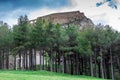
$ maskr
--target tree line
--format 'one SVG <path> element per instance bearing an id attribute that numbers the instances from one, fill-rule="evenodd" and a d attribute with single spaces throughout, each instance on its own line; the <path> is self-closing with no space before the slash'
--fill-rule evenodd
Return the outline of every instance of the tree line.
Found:
<path id="1" fill-rule="evenodd" d="M 16 70 L 16 64 L 18 64 L 18 69 L 21 70 L 46 70 L 54 72 L 58 72 L 65 73 L 73 75 L 88 75 L 97 77 L 102 78 L 115 80 L 115 79 L 119 78 L 120 72 L 120 33 L 117 31 L 113 29 L 108 25 L 104 25 L 106 26 L 100 24 L 95 26 L 92 26 L 78 27 L 74 25 L 69 25 L 69 23 L 67 27 L 62 26 L 58 24 L 54 24 L 50 21 L 46 21 L 39 18 L 35 22 L 31 24 L 28 19 L 27 16 L 21 16 L 18 20 L 18 24 L 13 26 L 13 28 L 9 28 L 9 26 L 5 25 L 0 26 L 0 69 L 13 69 Z M 36 64 L 36 55 L 38 55 L 40 59 L 39 64 L 40 65 Z M 13 64 L 13 68 L 11 68 L 10 64 L 9 64 L 11 60 L 13 61 L 14 65 Z M 17 61 L 19 58 L 18 63 Z M 23 66 L 20 65 L 22 64 Z M 11 58 L 12 55 L 12 59 Z"/>

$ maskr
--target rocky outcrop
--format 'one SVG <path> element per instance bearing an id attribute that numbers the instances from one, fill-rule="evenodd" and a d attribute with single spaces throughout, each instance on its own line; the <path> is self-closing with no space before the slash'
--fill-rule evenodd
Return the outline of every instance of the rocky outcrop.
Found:
<path id="1" fill-rule="evenodd" d="M 45 16 L 39 17 L 37 18 L 41 18 L 45 20 L 50 21 L 54 24 L 58 24 L 57 23 L 63 26 L 72 25 L 76 25 L 81 27 L 90 25 L 94 25 L 92 21 L 84 15 L 84 13 L 77 11 L 71 11 L 73 12 L 68 12 L 58 13 L 50 14 Z M 32 23 L 36 21 L 36 18 L 35 20 L 31 20 L 30 23 Z"/>

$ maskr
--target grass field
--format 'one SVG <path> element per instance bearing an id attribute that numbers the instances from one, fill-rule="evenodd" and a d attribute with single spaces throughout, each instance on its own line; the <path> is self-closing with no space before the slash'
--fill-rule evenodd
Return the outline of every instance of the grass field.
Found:
<path id="1" fill-rule="evenodd" d="M 84 76 L 72 76 L 67 74 L 63 74 L 51 72 L 43 71 L 0 71 L 0 80 L 102 80 L 104 79 L 99 79 L 94 77 Z"/>

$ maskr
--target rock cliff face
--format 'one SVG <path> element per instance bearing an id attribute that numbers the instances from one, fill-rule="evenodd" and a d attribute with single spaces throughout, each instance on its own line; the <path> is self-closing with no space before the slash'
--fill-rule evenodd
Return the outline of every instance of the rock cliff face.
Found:
<path id="1" fill-rule="evenodd" d="M 41 18 L 45 20 L 50 20 L 53 24 L 57 24 L 57 23 L 63 26 L 72 25 L 76 25 L 81 27 L 85 26 L 94 25 L 92 21 L 84 15 L 85 14 L 78 11 L 71 11 L 73 12 L 69 12 L 57 13 L 52 14 L 40 17 L 37 18 Z M 33 23 L 37 20 L 35 19 L 36 20 L 31 20 L 30 23 Z"/>

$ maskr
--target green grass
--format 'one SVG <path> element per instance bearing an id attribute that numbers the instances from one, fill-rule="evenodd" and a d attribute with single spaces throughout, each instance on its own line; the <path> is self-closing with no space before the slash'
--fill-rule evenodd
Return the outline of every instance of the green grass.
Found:
<path id="1" fill-rule="evenodd" d="M 73 76 L 66 74 L 57 73 L 44 71 L 0 71 L 0 80 L 102 80 L 104 79 L 94 78 L 96 77 L 82 76 Z"/>

